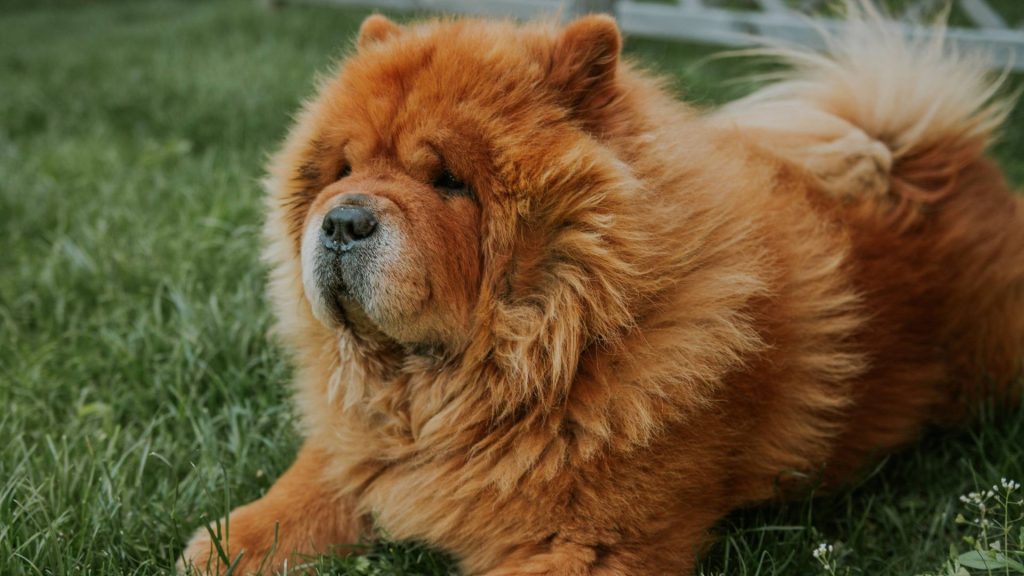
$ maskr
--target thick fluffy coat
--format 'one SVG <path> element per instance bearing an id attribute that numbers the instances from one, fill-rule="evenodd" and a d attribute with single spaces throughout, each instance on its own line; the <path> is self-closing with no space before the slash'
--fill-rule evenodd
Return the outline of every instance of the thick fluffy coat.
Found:
<path id="1" fill-rule="evenodd" d="M 812 484 L 842 482 L 869 460 L 913 440 L 929 422 L 961 420 L 985 387 L 1012 396 L 1024 352 L 1024 210 L 984 152 L 1008 107 L 992 99 L 994 88 L 969 59 L 948 55 L 939 44 L 910 44 L 872 18 L 854 18 L 831 56 L 786 52 L 795 69 L 787 78 L 717 112 L 703 112 L 671 98 L 657 80 L 619 59 L 620 36 L 611 18 L 591 15 L 566 26 L 457 19 L 403 26 L 374 15 L 364 23 L 357 48 L 304 111 L 271 168 L 267 251 L 280 336 L 295 354 L 297 396 L 307 440 L 294 465 L 262 499 L 232 512 L 224 549 L 246 570 L 266 569 L 369 536 L 372 519 L 395 538 L 420 539 L 454 553 L 466 574 L 652 575 L 690 572 L 713 524 L 728 511 Z M 204 528 L 187 548 L 184 559 L 204 568 L 215 554 Z"/>

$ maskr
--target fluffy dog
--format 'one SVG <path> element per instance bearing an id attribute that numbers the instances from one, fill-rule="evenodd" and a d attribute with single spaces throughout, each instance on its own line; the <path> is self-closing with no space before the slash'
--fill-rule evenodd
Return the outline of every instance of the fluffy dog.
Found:
<path id="1" fill-rule="evenodd" d="M 295 462 L 262 499 L 231 512 L 229 534 L 219 544 L 244 572 L 279 569 L 307 555 L 366 538 L 376 523 L 397 539 L 419 539 L 453 553 L 465 574 L 651 575 L 690 573 L 716 521 L 730 511 L 805 487 L 842 483 L 877 455 L 910 443 L 928 423 L 960 421 L 986 390 L 1013 401 L 1024 352 L 1024 208 L 984 152 L 1008 110 L 977 64 L 936 44 L 909 41 L 871 17 L 853 19 L 828 56 L 790 51 L 791 75 L 719 111 L 703 112 L 669 97 L 659 81 L 620 59 L 621 38 L 613 19 L 595 14 L 566 25 L 451 19 L 400 26 L 378 15 L 363 22 L 356 50 L 308 104 L 271 167 L 267 254 L 280 335 L 296 357 L 295 387 L 307 438 Z M 189 543 L 183 561 L 213 572 L 222 571 L 206 528 Z"/>

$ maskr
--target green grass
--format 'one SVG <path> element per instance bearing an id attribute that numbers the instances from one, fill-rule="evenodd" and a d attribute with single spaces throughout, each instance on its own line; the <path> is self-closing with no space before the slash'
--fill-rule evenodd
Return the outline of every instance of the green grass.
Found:
<path id="1" fill-rule="evenodd" d="M 290 462 L 299 442 L 288 394 L 289 367 L 280 349 L 267 336 L 270 320 L 263 293 L 265 271 L 258 259 L 261 210 L 258 181 L 265 156 L 284 134 L 290 115 L 311 89 L 313 76 L 344 52 L 364 11 L 302 7 L 271 12 L 250 1 L 227 3 L 12 1 L 0 10 L 0 574 L 167 574 L 189 533 L 203 522 L 262 494 Z M 863 484 L 837 496 L 734 514 L 721 526 L 722 541 L 710 551 L 702 569 L 709 574 L 814 574 L 818 567 L 809 553 L 819 541 L 844 542 L 842 563 L 855 574 L 904 575 L 937 568 L 961 536 L 954 521 L 958 494 L 1003 476 L 1024 479 L 1024 414 L 963 433 L 935 433 L 920 446 L 885 462 Z M 749 66 L 734 62 L 700 62 L 710 49 L 649 41 L 630 41 L 630 54 L 678 78 L 678 85 L 699 103 L 712 103 L 743 92 L 743 85 L 728 82 Z M 360 557 L 322 561 L 325 574 L 443 574 L 446 558 L 414 544 L 381 544 Z M 1024 116 L 1017 111 L 997 152 L 1016 184 L 1024 181 Z"/>

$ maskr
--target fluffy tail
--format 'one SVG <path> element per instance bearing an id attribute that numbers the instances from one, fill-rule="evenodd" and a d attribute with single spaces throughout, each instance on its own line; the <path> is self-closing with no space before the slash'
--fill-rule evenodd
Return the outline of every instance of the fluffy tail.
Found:
<path id="1" fill-rule="evenodd" d="M 718 116 L 746 128 L 773 132 L 772 149 L 809 169 L 821 179 L 825 188 L 839 195 L 886 197 L 890 215 L 908 219 L 919 204 L 934 202 L 953 190 L 959 172 L 982 156 L 1013 106 L 1013 98 L 998 97 L 1003 78 L 991 78 L 982 55 L 961 52 L 945 41 L 945 27 L 941 22 L 931 28 L 934 35 L 908 34 L 906 29 L 884 19 L 868 0 L 847 0 L 848 21 L 835 32 L 822 31 L 828 46 L 826 55 L 804 49 L 771 47 L 753 51 L 757 54 L 775 57 L 792 68 L 778 76 L 780 80 L 723 109 Z"/>
<path id="2" fill-rule="evenodd" d="M 942 344 L 952 377 L 963 376 L 962 398 L 981 394 L 974 374 L 986 372 L 1001 392 L 1015 398 L 1021 390 L 1011 384 L 1021 372 L 1024 356 L 1024 200 L 1012 196 L 997 168 L 984 155 L 1010 111 L 1014 99 L 999 96 L 1002 79 L 990 76 L 981 55 L 964 53 L 944 41 L 944 26 L 935 26 L 933 36 L 914 35 L 884 19 L 867 0 L 847 0 L 848 21 L 833 33 L 825 33 L 829 53 L 789 48 L 757 49 L 754 53 L 779 58 L 792 68 L 761 90 L 722 109 L 713 118 L 732 125 L 768 152 L 805 168 L 824 192 L 843 198 L 847 217 L 858 220 L 858 233 L 885 245 L 864 266 L 893 261 L 894 270 L 876 275 L 895 279 L 879 288 L 889 302 L 905 302 L 908 309 L 932 301 L 920 322 L 935 322 L 935 334 L 921 334 L 921 340 Z M 912 281 L 900 282 L 901 273 L 912 269 Z"/>

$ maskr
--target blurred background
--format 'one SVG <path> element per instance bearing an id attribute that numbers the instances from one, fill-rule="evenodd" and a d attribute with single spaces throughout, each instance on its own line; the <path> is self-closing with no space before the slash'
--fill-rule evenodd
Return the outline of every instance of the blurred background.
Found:
<path id="1" fill-rule="evenodd" d="M 808 0 L 632 1 L 554 1 L 387 0 L 363 2 L 0 0 L 0 574 L 167 574 L 192 529 L 263 493 L 291 462 L 299 442 L 288 390 L 290 364 L 272 339 L 264 290 L 265 270 L 259 259 L 262 167 L 314 82 L 350 49 L 360 20 L 376 8 L 401 21 L 446 10 L 525 15 L 607 10 L 620 16 L 629 57 L 667 76 L 675 92 L 699 106 L 710 106 L 749 92 L 755 84 L 742 79 L 765 69 L 766 63 L 714 58 L 725 46 L 748 44 L 755 35 L 814 43 L 813 26 L 800 13 L 831 17 L 835 8 Z M 1007 477 L 1024 480 L 1024 416 L 985 422 L 967 433 L 935 432 L 920 446 L 883 462 L 865 481 L 840 495 L 743 512 L 728 518 L 701 568 L 703 574 L 986 574 L 945 564 L 969 548 L 973 533 L 955 518 L 965 512 L 957 496 Z M 995 70 L 1022 68 L 1024 0 L 956 0 L 949 16 L 956 41 L 990 50 Z M 444 556 L 411 542 L 369 545 L 359 557 L 315 561 L 323 574 L 448 574 L 450 565 Z M 994 152 L 1017 189 L 1024 183 L 1024 114 L 1017 108 Z M 889 2 L 908 28 L 942 10 L 944 2 Z M 812 553 L 824 541 L 836 545 L 831 566 Z M 1023 85 L 1015 71 L 1005 87 L 1008 95 Z"/>

